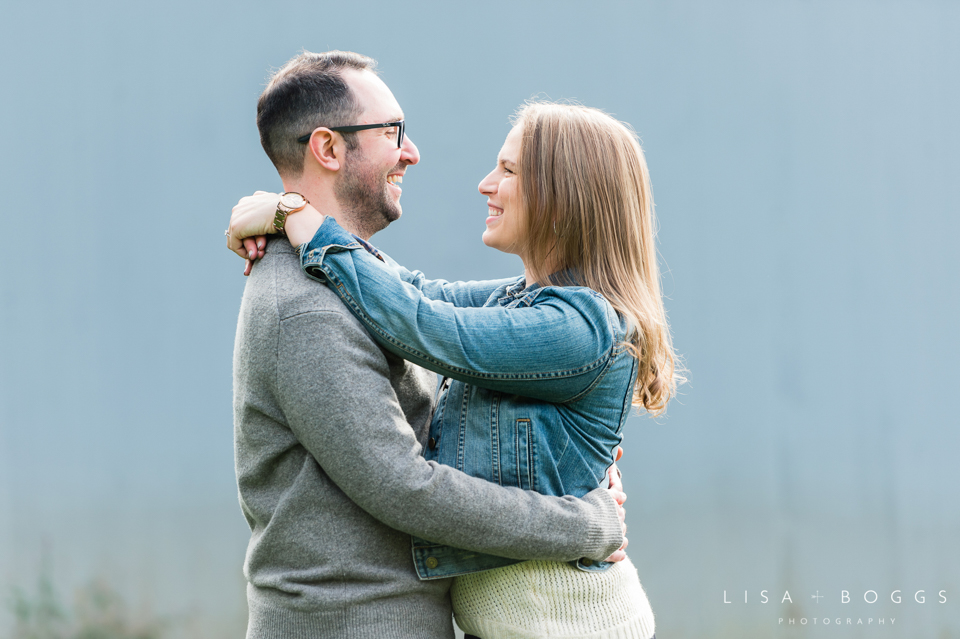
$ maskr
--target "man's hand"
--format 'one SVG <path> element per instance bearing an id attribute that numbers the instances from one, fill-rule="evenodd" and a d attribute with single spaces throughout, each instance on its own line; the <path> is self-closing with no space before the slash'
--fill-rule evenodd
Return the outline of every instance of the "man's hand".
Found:
<path id="1" fill-rule="evenodd" d="M 605 560 L 611 562 L 623 561 L 626 557 L 625 549 L 629 543 L 626 537 L 627 527 L 625 521 L 625 510 L 623 507 L 627 497 L 623 490 L 620 472 L 615 463 L 608 469 L 608 488 L 618 505 L 618 515 L 621 522 L 624 538 L 623 545 Z M 623 453 L 623 448 L 618 446 L 615 462 L 621 458 Z"/>
<path id="2" fill-rule="evenodd" d="M 265 235 L 276 232 L 273 226 L 273 221 L 279 200 L 279 194 L 257 191 L 254 195 L 242 198 L 233 209 L 227 236 L 227 247 L 247 260 L 244 275 L 249 275 L 254 261 L 264 256 L 266 243 Z"/>

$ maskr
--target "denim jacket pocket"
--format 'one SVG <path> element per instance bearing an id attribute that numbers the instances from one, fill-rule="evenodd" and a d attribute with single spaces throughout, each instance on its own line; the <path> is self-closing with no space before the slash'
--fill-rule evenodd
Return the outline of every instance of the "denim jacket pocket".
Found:
<path id="1" fill-rule="evenodd" d="M 536 456 L 536 435 L 533 422 L 529 417 L 512 419 L 512 429 L 509 421 L 504 425 L 508 428 L 501 428 L 498 434 L 500 461 L 499 466 L 502 474 L 501 485 L 514 486 L 526 490 L 538 491 Z"/>
<path id="2" fill-rule="evenodd" d="M 537 490 L 535 476 L 534 449 L 535 445 L 532 421 L 528 418 L 521 418 L 516 420 L 515 425 L 516 456 L 517 466 L 518 486 L 525 490 Z"/>

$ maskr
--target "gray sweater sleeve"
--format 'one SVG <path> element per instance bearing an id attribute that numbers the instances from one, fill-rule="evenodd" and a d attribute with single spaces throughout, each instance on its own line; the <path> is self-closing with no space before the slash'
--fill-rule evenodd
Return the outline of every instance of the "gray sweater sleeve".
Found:
<path id="1" fill-rule="evenodd" d="M 309 311 L 280 320 L 276 387 L 285 419 L 299 441 L 345 494 L 369 514 L 393 528 L 443 544 L 518 559 L 572 560 L 583 556 L 600 561 L 623 543 L 615 502 L 606 490 L 596 489 L 582 499 L 546 496 L 473 478 L 450 467 L 426 461 L 420 454 L 421 448 L 402 411 L 389 380 L 389 367 L 384 355 L 358 323 L 344 311 Z"/>

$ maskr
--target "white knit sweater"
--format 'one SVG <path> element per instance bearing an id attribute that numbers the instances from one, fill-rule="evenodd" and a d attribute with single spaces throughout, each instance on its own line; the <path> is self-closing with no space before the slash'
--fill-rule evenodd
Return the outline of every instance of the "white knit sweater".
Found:
<path id="1" fill-rule="evenodd" d="M 562 562 L 529 561 L 497 569 L 462 576 L 455 579 L 451 594 L 457 625 L 466 632 L 487 639 L 521 639 L 544 638 L 585 639 L 648 639 L 654 635 L 654 616 L 634 566 L 628 558 L 604 572 L 584 572 Z"/>

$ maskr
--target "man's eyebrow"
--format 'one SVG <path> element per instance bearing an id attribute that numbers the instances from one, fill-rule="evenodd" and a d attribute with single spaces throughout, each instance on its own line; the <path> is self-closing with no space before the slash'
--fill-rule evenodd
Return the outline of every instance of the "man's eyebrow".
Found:
<path id="1" fill-rule="evenodd" d="M 391 117 L 381 122 L 376 122 L 376 124 L 378 124 L 390 122 L 396 122 L 404 120 L 404 117 L 401 113 L 399 117 Z M 375 124 L 372 122 L 370 122 L 370 124 Z"/>

